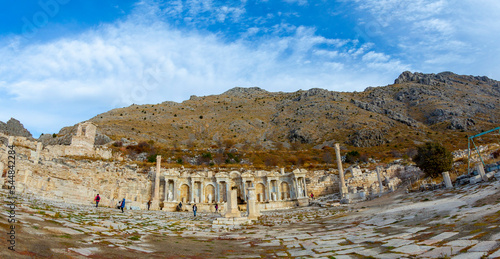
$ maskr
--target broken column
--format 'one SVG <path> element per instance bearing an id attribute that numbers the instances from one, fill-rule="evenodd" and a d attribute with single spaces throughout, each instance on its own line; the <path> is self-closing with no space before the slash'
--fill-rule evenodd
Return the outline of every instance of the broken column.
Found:
<path id="1" fill-rule="evenodd" d="M 230 190 L 227 195 L 227 211 L 225 215 L 226 218 L 239 217 L 241 217 L 240 211 L 238 210 L 237 197 L 237 190 L 236 188 Z"/>
<path id="2" fill-rule="evenodd" d="M 447 188 L 453 188 L 453 187 L 449 173 L 450 172 L 444 172 L 442 173 L 446 189 Z"/>
<path id="3" fill-rule="evenodd" d="M 260 215 L 260 213 L 257 207 L 255 193 L 255 187 L 252 186 L 247 188 L 248 190 L 248 199 L 247 204 L 248 218 L 252 220 L 257 220 Z"/>
<path id="4" fill-rule="evenodd" d="M 344 174 L 342 165 L 342 161 L 341 159 L 339 143 L 336 143 L 335 146 L 335 150 L 336 154 L 337 162 L 339 173 L 339 187 L 342 198 L 344 197 L 344 196 L 347 192 L 347 190 L 344 179 Z"/>
<path id="5" fill-rule="evenodd" d="M 376 169 L 378 179 L 379 187 L 379 192 L 380 194 L 383 193 L 383 185 L 381 175 L 381 169 L 382 168 L 378 167 Z"/>
<path id="6" fill-rule="evenodd" d="M 153 209 L 159 209 L 160 197 L 160 180 L 161 160 L 161 156 L 159 155 L 157 155 L 156 160 L 156 168 L 155 177 L 154 190 L 152 202 L 151 207 Z"/>
<path id="7" fill-rule="evenodd" d="M 476 169 L 481 177 L 481 178 L 483 181 L 487 181 L 488 179 L 485 173 L 484 168 L 482 163 L 479 163 L 476 165 Z"/>

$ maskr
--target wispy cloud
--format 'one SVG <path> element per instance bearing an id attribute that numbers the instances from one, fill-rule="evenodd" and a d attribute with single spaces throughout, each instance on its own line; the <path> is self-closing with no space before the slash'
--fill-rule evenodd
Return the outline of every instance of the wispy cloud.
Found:
<path id="1" fill-rule="evenodd" d="M 0 97 L 0 102 L 19 108 L 0 113 L 0 120 L 7 120 L 11 115 L 19 119 L 35 132 L 53 132 L 64 126 L 73 124 L 115 107 L 127 106 L 131 104 L 156 103 L 168 100 L 181 101 L 192 95 L 218 94 L 236 86 L 258 86 L 271 91 L 293 91 L 318 87 L 339 91 L 360 91 L 371 85 L 381 85 L 389 83 L 402 71 L 412 68 L 406 58 L 382 51 L 375 42 L 360 42 L 356 39 L 326 37 L 320 34 L 317 27 L 292 24 L 285 21 L 274 24 L 257 24 L 258 18 L 246 16 L 246 2 L 225 3 L 218 1 L 203 1 L 190 0 L 159 3 L 145 1 L 138 3 L 134 12 L 122 20 L 92 28 L 80 34 L 64 36 L 46 42 L 24 42 L 20 37 L 1 40 L 9 43 L 0 48 L 0 92 L 6 93 Z M 457 27 L 451 21 L 432 15 L 421 14 L 419 19 L 404 19 L 406 24 L 419 31 L 435 32 L 455 40 L 455 48 L 465 48 L 466 42 L 457 37 Z M 228 40 L 223 33 L 188 27 L 194 24 L 220 24 L 252 19 L 251 26 L 239 37 Z M 416 36 L 406 34 L 407 39 L 400 35 L 394 39 L 401 49 L 407 49 L 412 56 L 423 46 L 427 51 L 432 48 L 421 42 L 410 44 Z M 361 8 L 371 8 L 385 12 L 389 10 L 386 5 L 377 6 L 375 1 L 367 1 Z M 428 64 L 446 62 L 444 54 L 434 59 L 428 57 L 424 59 Z M 384 27 L 390 27 L 401 18 L 393 17 L 385 21 Z M 387 6 L 397 2 L 386 0 Z M 176 26 L 182 20 L 186 26 Z M 265 37 L 257 37 L 258 33 L 265 33 Z M 293 4 L 304 4 L 308 2 L 299 1 Z M 436 6 L 429 11 L 445 7 Z M 402 10 L 398 17 L 405 17 Z M 450 55 L 448 59 L 456 58 Z"/>

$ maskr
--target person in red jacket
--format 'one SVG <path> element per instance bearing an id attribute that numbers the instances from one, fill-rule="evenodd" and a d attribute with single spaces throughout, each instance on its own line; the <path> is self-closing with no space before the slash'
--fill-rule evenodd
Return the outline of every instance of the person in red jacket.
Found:
<path id="1" fill-rule="evenodd" d="M 98 193 L 94 200 L 96 203 L 96 207 L 98 207 L 98 204 L 100 200 L 100 197 Z"/>

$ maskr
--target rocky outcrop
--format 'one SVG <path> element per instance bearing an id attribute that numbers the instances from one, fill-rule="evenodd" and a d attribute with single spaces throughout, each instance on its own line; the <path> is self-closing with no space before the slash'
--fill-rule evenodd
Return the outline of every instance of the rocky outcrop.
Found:
<path id="1" fill-rule="evenodd" d="M 368 147 L 379 146 L 385 144 L 389 142 L 385 137 L 386 130 L 372 129 L 361 129 L 363 130 L 356 131 L 350 138 L 348 144 L 350 144 L 356 147 Z"/>
<path id="2" fill-rule="evenodd" d="M 13 118 L 12 118 L 6 123 L 4 123 L 0 121 L 0 132 L 4 133 L 11 136 L 20 136 L 29 138 L 33 138 L 30 132 L 26 129 L 24 127 L 19 121 Z"/>
<path id="3" fill-rule="evenodd" d="M 251 87 L 247 88 L 241 87 L 235 87 L 223 93 L 222 95 L 225 95 L 237 97 L 245 97 L 249 96 L 256 95 L 268 94 L 269 92 L 258 87 Z"/>

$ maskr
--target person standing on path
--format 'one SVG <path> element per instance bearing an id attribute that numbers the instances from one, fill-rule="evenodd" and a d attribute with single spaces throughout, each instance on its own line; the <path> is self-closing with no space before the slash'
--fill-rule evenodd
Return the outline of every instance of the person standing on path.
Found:
<path id="1" fill-rule="evenodd" d="M 125 199 L 124 197 L 121 203 L 120 208 L 123 214 L 124 210 L 125 204 Z"/>
<path id="2" fill-rule="evenodd" d="M 96 207 L 98 207 L 98 204 L 100 200 L 100 197 L 98 193 L 94 200 L 96 203 Z"/>
<path id="3" fill-rule="evenodd" d="M 194 217 L 196 217 L 197 207 L 195 203 L 193 206 L 193 209 Z"/>
<path id="4" fill-rule="evenodd" d="M 147 209 L 150 210 L 151 203 L 152 203 L 150 199 L 147 203 Z"/>
<path id="5" fill-rule="evenodd" d="M 218 210 L 218 204 L 216 202 L 215 207 L 215 211 L 217 214 Z"/>

